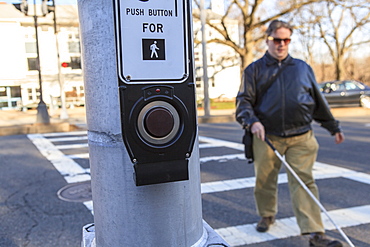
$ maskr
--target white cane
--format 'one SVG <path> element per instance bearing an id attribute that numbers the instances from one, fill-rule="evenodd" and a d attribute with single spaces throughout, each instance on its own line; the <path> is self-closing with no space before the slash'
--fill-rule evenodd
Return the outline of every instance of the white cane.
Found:
<path id="1" fill-rule="evenodd" d="M 272 149 L 276 155 L 282 162 L 289 171 L 296 179 L 300 184 L 302 187 L 309 195 L 314 201 L 321 209 L 329 219 L 345 240 L 351 247 L 355 247 L 355 246 L 350 240 L 347 236 L 337 224 L 335 223 L 326 210 L 320 202 L 309 189 L 306 185 L 295 172 L 276 149 L 273 145 L 268 139 L 269 138 L 265 137 L 265 141 Z"/>

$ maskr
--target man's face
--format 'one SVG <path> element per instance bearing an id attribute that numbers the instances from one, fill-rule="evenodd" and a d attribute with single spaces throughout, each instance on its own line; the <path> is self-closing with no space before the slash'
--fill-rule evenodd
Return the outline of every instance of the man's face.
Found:
<path id="1" fill-rule="evenodd" d="M 267 40 L 268 50 L 269 54 L 280 61 L 286 58 L 288 54 L 288 48 L 290 41 L 291 32 L 289 29 L 285 28 L 279 28 L 268 37 Z"/>

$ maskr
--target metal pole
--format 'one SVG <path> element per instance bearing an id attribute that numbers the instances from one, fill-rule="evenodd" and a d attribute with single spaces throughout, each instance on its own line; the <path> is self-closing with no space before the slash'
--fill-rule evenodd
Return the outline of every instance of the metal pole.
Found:
<path id="1" fill-rule="evenodd" d="M 58 79 L 60 87 L 61 103 L 61 108 L 60 119 L 68 119 L 69 117 L 66 107 L 66 98 L 64 88 L 64 76 L 61 71 L 61 63 L 59 49 L 58 34 L 56 17 L 56 13 L 55 0 L 52 1 L 52 5 L 54 8 L 53 18 L 54 20 L 54 32 L 56 41 L 57 59 L 58 75 Z"/>
<path id="2" fill-rule="evenodd" d="M 195 143 L 192 155 L 189 160 L 189 180 L 169 183 L 141 186 L 136 186 L 133 177 L 134 168 L 122 139 L 120 104 L 117 67 L 117 54 L 115 46 L 115 38 L 113 1 L 86 0 L 78 0 L 80 27 L 85 88 L 86 96 L 86 114 L 88 129 L 88 136 L 90 159 L 92 193 L 94 208 L 94 221 L 95 227 L 94 240 L 82 242 L 87 243 L 93 243 L 97 246 L 128 246 L 133 247 L 152 246 L 171 247 L 175 246 L 184 247 L 211 246 L 205 243 L 210 239 L 211 231 L 207 230 L 207 225 L 203 223 L 202 218 L 198 142 Z M 212 241 L 222 242 L 219 237 Z"/>
<path id="3" fill-rule="evenodd" d="M 37 107 L 37 116 L 36 123 L 50 124 L 50 119 L 45 102 L 43 100 L 42 79 L 41 72 L 40 59 L 39 52 L 38 31 L 38 27 L 36 11 L 36 0 L 34 0 L 34 23 L 35 29 L 36 43 L 37 59 L 36 57 L 38 73 L 39 85 L 40 95 L 40 99 L 39 103 Z"/>
<path id="4" fill-rule="evenodd" d="M 207 59 L 206 36 L 205 26 L 206 22 L 206 11 L 204 7 L 204 0 L 200 0 L 200 14 L 201 22 L 202 42 L 202 46 L 203 76 L 203 80 L 204 100 L 204 116 L 206 117 L 210 116 L 210 105 L 209 92 L 208 69 Z"/>

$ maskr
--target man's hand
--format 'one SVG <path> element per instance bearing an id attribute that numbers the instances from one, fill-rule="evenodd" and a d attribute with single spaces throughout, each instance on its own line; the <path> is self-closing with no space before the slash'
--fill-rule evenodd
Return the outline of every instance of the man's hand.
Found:
<path id="1" fill-rule="evenodd" d="M 342 132 L 339 132 L 335 133 L 335 142 L 336 144 L 340 144 L 340 143 L 344 142 L 345 138 L 343 133 Z"/>
<path id="2" fill-rule="evenodd" d="M 264 127 L 261 122 L 256 122 L 252 124 L 251 129 L 251 133 L 255 135 L 260 139 L 264 141 L 265 139 L 265 131 Z"/>

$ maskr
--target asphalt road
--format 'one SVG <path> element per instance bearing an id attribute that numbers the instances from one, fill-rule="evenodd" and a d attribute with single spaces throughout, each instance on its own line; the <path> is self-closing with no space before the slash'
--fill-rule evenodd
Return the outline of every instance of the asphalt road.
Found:
<path id="1" fill-rule="evenodd" d="M 317 182 L 320 192 L 321 201 L 327 211 L 335 213 L 339 211 L 344 217 L 331 216 L 344 231 L 355 245 L 363 247 L 370 246 L 370 223 L 369 219 L 370 213 L 370 198 L 369 194 L 370 188 L 370 131 L 370 117 L 353 117 L 349 118 L 339 118 L 347 140 L 339 145 L 334 144 L 334 139 L 327 131 L 316 124 L 313 125 L 316 136 L 320 145 L 320 149 L 317 161 L 321 162 L 316 166 L 317 176 Z M 203 217 L 212 227 L 225 236 L 226 240 L 233 246 L 259 246 L 263 247 L 282 246 L 309 246 L 307 237 L 283 227 L 283 222 L 293 216 L 287 183 L 283 182 L 279 184 L 278 220 L 282 221 L 275 225 L 271 235 L 257 233 L 254 229 L 259 218 L 256 214 L 253 196 L 253 184 L 244 188 L 229 190 L 222 190 L 212 193 L 203 193 Z M 253 165 L 237 158 L 237 155 L 233 158 L 231 154 L 241 154 L 226 143 L 224 147 L 200 149 L 201 157 L 218 156 L 224 155 L 224 159 L 201 162 L 202 183 L 218 181 L 231 181 L 241 178 L 254 178 Z M 240 143 L 243 132 L 237 123 L 221 123 L 219 124 L 202 124 L 199 129 L 199 135 L 224 140 L 233 143 Z M 351 217 L 352 210 L 364 209 L 365 214 L 360 213 L 362 219 L 368 219 L 360 223 Z M 342 240 L 342 236 L 335 230 L 329 230 L 328 235 Z M 328 229 L 334 229 L 330 223 L 327 223 Z M 358 179 L 355 177 L 364 175 L 364 179 Z M 229 237 L 231 232 L 238 237 Z M 323 216 L 324 221 L 328 221 Z"/>
<path id="2" fill-rule="evenodd" d="M 93 218 L 91 212 L 81 203 L 73 203 L 60 200 L 57 196 L 57 191 L 67 184 L 64 178 L 38 150 L 32 142 L 24 135 L 18 135 L 14 136 L 0 137 L 0 247 L 19 247 L 27 246 L 31 247 L 56 246 L 79 246 L 81 239 L 83 225 L 93 222 Z"/>
<path id="3" fill-rule="evenodd" d="M 76 176 L 68 176 L 69 168 L 73 167 L 78 170 L 80 180 L 89 180 L 89 167 L 86 132 L 74 132 L 37 135 L 0 136 L 0 247 L 27 246 L 79 246 L 82 238 L 82 226 L 93 222 L 91 203 L 71 202 L 61 200 L 57 195 L 58 190 L 70 183 L 76 182 Z M 281 174 L 282 179 L 279 185 L 279 212 L 277 216 L 278 221 L 268 234 L 257 234 L 253 226 L 259 218 L 256 214 L 253 197 L 253 165 L 245 162 L 240 144 L 242 131 L 236 122 L 229 123 L 199 124 L 203 212 L 203 218 L 221 235 L 229 242 L 230 246 L 261 246 L 265 247 L 308 246 L 307 237 L 299 235 L 295 228 L 287 185 L 284 181 L 284 170 Z M 317 183 L 320 190 L 321 200 L 325 208 L 336 217 L 337 221 L 356 246 L 363 247 L 370 246 L 370 198 L 369 194 L 370 188 L 370 116 L 362 117 L 340 118 L 346 137 L 346 142 L 337 146 L 327 131 L 314 124 L 314 130 L 320 145 L 317 169 Z M 67 169 L 55 166 L 56 159 L 42 148 L 48 148 L 60 156 L 57 157 L 72 166 Z M 328 235 L 341 239 L 340 235 L 328 222 Z M 226 233 L 231 231 L 236 234 L 231 237 Z M 289 221 L 286 227 L 283 223 Z"/>

